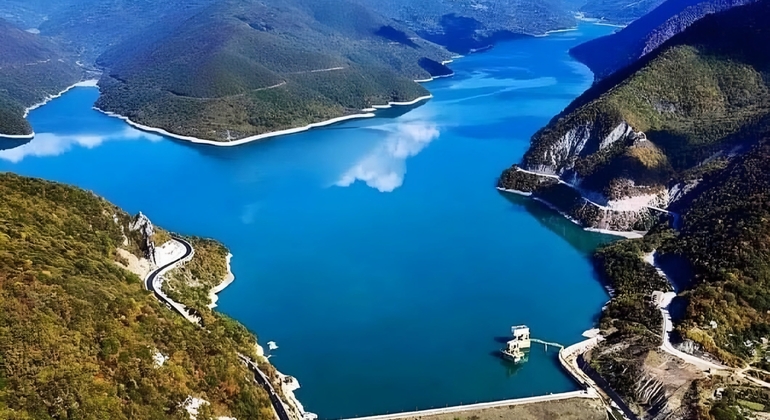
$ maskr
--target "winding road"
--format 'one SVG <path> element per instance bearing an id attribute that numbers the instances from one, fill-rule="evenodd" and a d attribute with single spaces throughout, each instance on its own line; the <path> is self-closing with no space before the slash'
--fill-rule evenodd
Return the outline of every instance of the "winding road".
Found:
<path id="1" fill-rule="evenodd" d="M 194 254 L 194 250 L 191 244 L 182 238 L 177 237 L 173 237 L 172 241 L 179 243 L 184 247 L 184 254 L 167 263 L 153 271 L 145 278 L 145 288 L 153 293 L 158 300 L 177 312 L 190 322 L 200 326 L 200 320 L 188 312 L 187 308 L 183 305 L 170 299 L 162 290 L 161 283 L 162 275 L 179 265 L 191 260 Z"/>
<path id="2" fill-rule="evenodd" d="M 153 292 L 157 298 L 165 303 L 169 303 L 168 299 L 165 295 L 160 293 L 160 286 L 158 283 L 157 288 L 155 282 L 158 277 L 159 276 L 167 271 L 177 264 L 184 260 L 192 258 L 194 251 L 192 245 L 185 240 L 177 237 L 171 239 L 183 245 L 185 249 L 184 255 L 158 268 L 150 273 L 145 280 L 145 288 L 148 290 Z"/>
<path id="3" fill-rule="evenodd" d="M 200 326 L 199 320 L 190 314 L 184 306 L 179 303 L 174 301 L 163 293 L 160 280 L 162 275 L 181 264 L 189 261 L 194 256 L 194 249 L 188 241 L 178 237 L 172 237 L 172 241 L 175 241 L 184 247 L 184 253 L 180 256 L 165 264 L 149 273 L 145 279 L 144 284 L 145 288 L 153 293 L 158 300 L 177 312 L 191 322 Z M 266 376 L 250 358 L 239 353 L 238 356 L 249 368 L 254 373 L 255 381 L 267 392 L 273 407 L 279 420 L 291 420 L 285 406 Z"/>

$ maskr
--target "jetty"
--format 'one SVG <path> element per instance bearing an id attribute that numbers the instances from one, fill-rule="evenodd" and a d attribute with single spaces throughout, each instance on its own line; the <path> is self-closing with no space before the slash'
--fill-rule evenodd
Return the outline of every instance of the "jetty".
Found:
<path id="1" fill-rule="evenodd" d="M 560 344 L 555 342 L 551 342 L 535 338 L 531 338 L 529 341 L 545 345 L 544 346 L 546 351 L 548 350 L 548 346 L 551 346 L 559 349 L 563 349 L 565 347 L 564 346 Z"/>

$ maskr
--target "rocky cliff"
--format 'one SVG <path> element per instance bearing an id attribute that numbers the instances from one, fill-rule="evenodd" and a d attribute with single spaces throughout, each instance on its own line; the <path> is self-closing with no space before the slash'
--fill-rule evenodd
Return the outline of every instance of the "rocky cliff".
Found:
<path id="1" fill-rule="evenodd" d="M 154 226 L 147 216 L 146 216 L 141 212 L 139 212 L 130 223 L 128 227 L 129 232 L 131 232 L 135 242 L 148 260 L 155 264 L 155 247 L 154 236 L 155 230 Z"/>
<path id="2" fill-rule="evenodd" d="M 536 134 L 521 163 L 504 171 L 498 183 L 499 188 L 527 193 L 546 201 L 575 221 L 586 227 L 619 230 L 647 230 L 681 194 L 683 189 L 726 160 L 750 146 L 756 139 L 753 134 L 770 123 L 770 91 L 768 75 L 770 54 L 759 46 L 770 42 L 770 35 L 761 19 L 770 15 L 770 5 L 763 2 L 734 8 L 722 13 L 705 17 L 633 65 L 596 84 Z"/>

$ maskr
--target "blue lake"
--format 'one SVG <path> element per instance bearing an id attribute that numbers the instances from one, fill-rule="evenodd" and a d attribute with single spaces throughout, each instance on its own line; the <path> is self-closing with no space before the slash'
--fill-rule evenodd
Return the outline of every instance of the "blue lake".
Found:
<path id="1" fill-rule="evenodd" d="M 231 248 L 236 281 L 220 295 L 219 309 L 256 331 L 262 344 L 274 340 L 278 345 L 270 360 L 283 372 L 297 377 L 303 387 L 296 393 L 307 409 L 325 418 L 347 417 L 576 390 L 576 385 L 560 370 L 554 349 L 532 348 L 528 362 L 514 367 L 494 356 L 513 324 L 529 324 L 534 337 L 567 344 L 580 340 L 582 332 L 592 327 L 608 296 L 596 278 L 588 257 L 595 246 L 612 238 L 585 232 L 537 203 L 498 193 L 494 187 L 499 172 L 522 157 L 531 135 L 591 84 L 591 72 L 568 57 L 568 48 L 611 31 L 607 26 L 582 25 L 575 31 L 503 43 L 489 52 L 465 57 L 452 64 L 457 76 L 428 83 L 435 99 L 415 109 L 395 108 L 381 112 L 378 117 L 237 147 L 198 146 L 141 132 L 90 109 L 99 91 L 80 87 L 30 114 L 37 136 L 30 143 L 0 141 L 0 170 L 60 181 L 92 190 L 132 213 L 143 211 L 157 224 L 180 233 L 216 238 Z"/>

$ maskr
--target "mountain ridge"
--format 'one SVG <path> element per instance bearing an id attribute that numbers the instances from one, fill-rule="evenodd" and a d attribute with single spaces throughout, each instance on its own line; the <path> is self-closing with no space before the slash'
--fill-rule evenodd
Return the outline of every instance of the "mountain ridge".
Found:
<path id="1" fill-rule="evenodd" d="M 55 44 L 37 35 L 22 30 L 6 21 L 0 19 L 0 134 L 15 136 L 31 135 L 32 129 L 25 118 L 25 109 L 44 100 L 46 97 L 57 94 L 67 87 L 81 80 L 84 74 L 83 70 Z"/>
<path id="2" fill-rule="evenodd" d="M 328 13 L 337 2 L 306 4 L 302 2 L 225 2 L 206 8 L 178 25 L 176 29 L 143 45 L 119 46 L 99 57 L 100 64 L 109 69 L 100 82 L 102 95 L 96 104 L 100 109 L 125 116 L 139 124 L 160 128 L 175 134 L 208 140 L 228 141 L 306 125 L 344 116 L 359 114 L 364 109 L 393 102 L 406 102 L 428 95 L 428 91 L 413 81 L 433 76 L 420 65 L 429 59 L 432 71 L 451 55 L 447 50 L 420 39 L 397 23 L 372 13 L 352 2 L 346 13 L 356 17 L 342 15 L 335 18 L 347 22 L 328 26 L 318 21 L 318 16 Z M 286 21 L 293 21 L 290 35 L 286 30 Z M 184 45 L 196 45 L 196 49 L 187 49 Z"/>
<path id="3" fill-rule="evenodd" d="M 668 0 L 646 15 L 635 21 L 626 27 L 613 34 L 587 42 L 571 49 L 570 54 L 588 66 L 594 73 L 597 79 L 604 78 L 651 52 L 673 36 L 683 31 L 690 25 L 707 14 L 715 13 L 755 1 L 749 0 Z"/>

